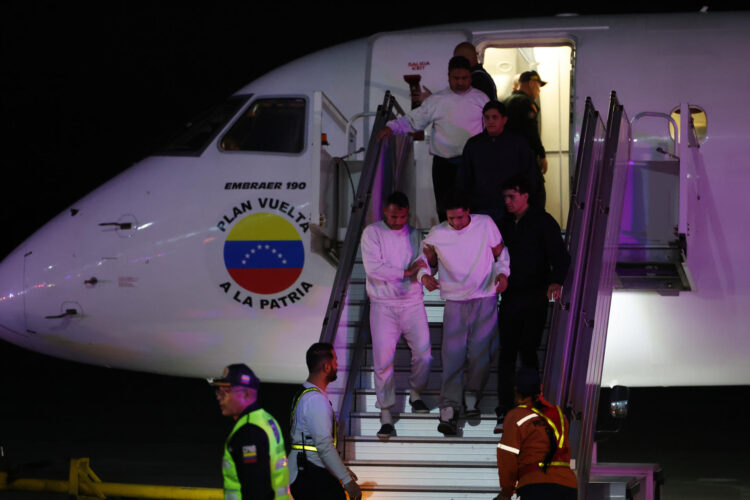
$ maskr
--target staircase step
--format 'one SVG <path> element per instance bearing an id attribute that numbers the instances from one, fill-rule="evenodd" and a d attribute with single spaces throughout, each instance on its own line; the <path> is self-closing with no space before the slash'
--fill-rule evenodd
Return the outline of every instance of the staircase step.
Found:
<path id="1" fill-rule="evenodd" d="M 342 311 L 341 321 L 357 321 L 360 316 L 363 309 L 364 300 L 352 298 L 345 305 Z M 442 324 L 443 318 L 443 306 L 442 302 L 434 301 L 429 301 L 425 308 L 428 322 Z"/>
<path id="2" fill-rule="evenodd" d="M 378 413 L 379 409 L 375 406 L 376 400 L 375 389 L 359 389 L 356 391 L 355 406 L 356 411 Z M 409 390 L 397 390 L 395 404 L 391 411 L 395 414 L 398 413 L 411 413 L 411 408 L 408 403 L 409 397 Z M 435 390 L 426 390 L 421 393 L 422 399 L 429 408 L 431 414 L 438 414 L 439 391 Z M 483 396 L 479 403 L 480 410 L 484 414 L 494 414 L 494 410 L 497 405 L 497 395 L 494 393 L 488 393 Z"/>
<path id="3" fill-rule="evenodd" d="M 349 345 L 353 345 L 356 333 L 359 326 L 359 317 L 354 315 L 353 313 L 348 316 L 342 313 L 342 317 L 338 329 L 337 335 L 342 335 L 345 331 L 345 340 Z M 431 343 L 439 346 L 442 340 L 442 322 L 428 321 Z M 370 342 L 370 338 L 368 336 L 368 343 Z"/>
<path id="4" fill-rule="evenodd" d="M 494 437 L 458 438 L 442 437 L 438 438 L 420 437 L 392 437 L 385 442 L 376 436 L 351 436 L 346 438 L 346 448 L 345 457 L 350 460 L 410 461 L 415 460 L 421 460 L 428 457 L 435 461 L 458 462 L 484 462 L 496 464 L 496 449 L 501 435 Z"/>
<path id="5" fill-rule="evenodd" d="M 361 367 L 358 387 L 365 389 L 370 389 L 374 388 L 374 372 L 371 366 Z M 394 379 L 396 387 L 409 387 L 409 383 L 410 369 L 405 367 L 396 367 L 394 370 Z M 440 390 L 442 381 L 442 370 L 434 367 L 432 367 L 429 375 L 426 390 Z M 497 389 L 497 369 L 494 365 L 490 371 L 487 383 L 484 389 L 485 393 L 495 393 Z"/>
<path id="6" fill-rule="evenodd" d="M 484 462 L 464 462 L 406 461 L 375 461 L 353 460 L 346 462 L 350 469 L 358 476 L 360 484 L 382 488 L 387 487 L 391 488 L 398 487 L 410 486 L 416 490 L 437 492 L 446 490 L 461 489 L 462 485 L 470 485 L 483 491 L 494 491 L 496 495 L 499 490 L 499 482 L 496 464 Z"/>
<path id="7" fill-rule="evenodd" d="M 398 437 L 445 437 L 437 429 L 439 421 L 437 414 L 421 414 L 404 413 L 394 416 L 393 423 Z M 475 438 L 476 437 L 490 437 L 494 436 L 493 432 L 496 422 L 495 412 L 469 420 L 458 418 L 458 436 Z M 375 436 L 380 427 L 379 413 L 372 412 L 368 413 L 356 412 L 350 414 L 350 436 Z"/>
<path id="8" fill-rule="evenodd" d="M 362 484 L 362 491 L 366 492 L 363 498 L 370 500 L 403 499 L 409 500 L 413 499 L 448 500 L 462 500 L 466 499 L 479 500 L 491 500 L 496 497 L 499 489 L 495 488 L 488 488 L 466 487 L 455 486 L 450 488 L 440 487 L 433 488 L 427 487 L 393 486 L 382 486 Z"/>

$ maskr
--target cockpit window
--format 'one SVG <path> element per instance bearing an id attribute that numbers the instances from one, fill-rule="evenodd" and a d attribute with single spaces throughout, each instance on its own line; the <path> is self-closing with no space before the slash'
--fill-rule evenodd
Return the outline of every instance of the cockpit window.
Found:
<path id="1" fill-rule="evenodd" d="M 155 154 L 163 155 L 196 156 L 200 155 L 227 123 L 250 97 L 248 94 L 244 96 L 233 96 L 224 102 L 205 111 L 194 119 L 186 123 L 182 131 L 178 134 Z"/>
<path id="2" fill-rule="evenodd" d="M 220 143 L 221 149 L 229 151 L 254 151 L 288 153 L 300 153 L 304 150 L 305 127 L 305 113 L 306 101 L 302 98 L 265 98 L 254 101 L 224 136 Z"/>

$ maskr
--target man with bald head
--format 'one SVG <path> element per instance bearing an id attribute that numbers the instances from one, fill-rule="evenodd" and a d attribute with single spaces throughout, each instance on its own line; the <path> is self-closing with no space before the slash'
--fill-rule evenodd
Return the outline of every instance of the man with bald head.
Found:
<path id="1" fill-rule="evenodd" d="M 497 100 L 497 91 L 496 86 L 492 78 L 478 61 L 478 56 L 476 48 L 469 42 L 462 42 L 457 45 L 454 50 L 454 56 L 462 56 L 469 60 L 471 67 L 471 86 L 481 91 L 487 95 L 490 100 Z"/>

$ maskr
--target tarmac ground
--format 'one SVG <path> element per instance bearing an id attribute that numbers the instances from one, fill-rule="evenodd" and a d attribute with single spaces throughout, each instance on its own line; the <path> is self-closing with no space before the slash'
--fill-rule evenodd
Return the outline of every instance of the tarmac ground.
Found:
<path id="1" fill-rule="evenodd" d="M 47 357 L 2 342 L 0 348 L 0 439 L 12 477 L 67 479 L 70 458 L 89 457 L 92 470 L 104 481 L 109 482 L 221 488 L 220 462 L 224 440 L 232 423 L 220 415 L 213 392 L 204 380 L 164 376 L 95 367 Z M 599 441 L 598 462 L 660 463 L 666 480 L 662 490 L 664 500 L 720 499 L 750 500 L 750 459 L 747 454 L 750 439 L 741 405 L 750 397 L 750 387 L 631 388 L 629 416 L 619 432 Z M 291 399 L 299 386 L 261 383 L 260 402 L 286 427 Z M 46 500 L 67 499 L 67 495 L 40 492 L 0 491 L 1 500 Z M 604 427 L 613 426 L 612 422 L 603 422 Z M 608 399 L 604 390 L 601 399 Z"/>

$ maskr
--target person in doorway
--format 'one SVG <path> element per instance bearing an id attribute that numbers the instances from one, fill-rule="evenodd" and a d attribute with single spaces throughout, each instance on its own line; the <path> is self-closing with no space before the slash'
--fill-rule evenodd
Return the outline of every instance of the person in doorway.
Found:
<path id="1" fill-rule="evenodd" d="M 360 500 L 362 495 L 354 474 L 344 465 L 337 451 L 337 424 L 331 404 L 325 391 L 329 384 L 337 379 L 337 355 L 331 343 L 315 343 L 306 352 L 306 360 L 309 376 L 296 397 L 292 408 L 290 434 L 292 442 L 289 467 L 292 495 L 297 500 L 317 500 L 322 499 L 345 500 L 347 493 L 350 500 Z"/>
<path id="2" fill-rule="evenodd" d="M 387 198 L 383 220 L 367 226 L 363 232 L 361 243 L 361 252 L 366 275 L 366 291 L 371 303 L 370 312 L 370 326 L 373 346 L 374 378 L 376 394 L 376 407 L 380 408 L 381 429 L 376 434 L 382 438 L 387 438 L 394 434 L 391 410 L 395 403 L 394 362 L 397 341 L 403 335 L 411 351 L 410 405 L 414 413 L 429 413 L 429 409 L 421 398 L 421 391 L 426 385 L 432 358 L 429 329 L 424 305 L 422 284 L 416 281 L 417 270 L 428 266 L 420 251 L 420 233 L 408 225 L 409 200 L 403 192 L 394 192 Z"/>
<path id="3" fill-rule="evenodd" d="M 542 398 L 538 371 L 531 368 L 522 367 L 516 375 L 515 398 L 518 405 L 507 414 L 506 427 L 497 449 L 497 462 L 501 491 L 495 500 L 509 500 L 514 493 L 518 494 L 521 500 L 575 500 L 577 496 L 577 477 L 570 467 L 569 428 L 568 420 L 559 406 L 547 404 Z"/>
<path id="4" fill-rule="evenodd" d="M 441 296 L 445 301 L 442 344 L 442 360 L 443 370 L 440 400 L 440 419 L 438 430 L 446 435 L 456 435 L 459 409 L 464 406 L 467 418 L 479 417 L 478 403 L 489 374 L 490 362 L 497 346 L 497 294 L 505 291 L 510 273 L 508 252 L 504 249 L 501 235 L 491 218 L 484 215 L 470 213 L 468 198 L 456 190 L 446 201 L 447 221 L 432 228 L 423 243 L 423 250 L 432 268 L 438 267 L 439 283 L 426 268 L 418 270 L 418 277 L 428 290 L 440 289 Z"/>
<path id="5" fill-rule="evenodd" d="M 454 56 L 463 56 L 470 62 L 471 80 L 472 87 L 481 91 L 486 94 L 490 101 L 497 101 L 497 89 L 493 79 L 478 60 L 478 56 L 476 48 L 469 42 L 461 42 L 454 49 Z"/>
<path id="6" fill-rule="evenodd" d="M 538 101 L 541 93 L 541 88 L 548 83 L 542 80 L 537 72 L 532 70 L 521 73 L 519 77 L 519 86 L 505 101 L 508 114 L 508 122 L 506 126 L 508 130 L 525 138 L 529 144 L 536 157 L 542 177 L 546 174 L 548 167 L 546 153 L 541 141 L 538 118 L 540 110 Z M 538 188 L 538 192 L 532 193 L 532 203 L 544 208 L 546 200 L 546 194 L 543 182 Z"/>
<path id="7" fill-rule="evenodd" d="M 290 499 L 289 486 L 289 474 L 284 439 L 279 426 L 275 418 L 259 406 L 258 399 L 259 380 L 246 364 L 233 364 L 226 367 L 221 377 L 209 380 L 210 384 L 215 387 L 216 395 L 222 414 L 235 420 L 235 424 L 226 441 L 222 465 L 224 481 L 224 498 L 230 500 L 251 500 Z"/>
<path id="8" fill-rule="evenodd" d="M 508 288 L 503 295 L 499 313 L 500 347 L 498 381 L 498 420 L 495 432 L 500 433 L 503 428 L 503 418 L 513 405 L 513 377 L 519 353 L 523 366 L 537 371 L 539 365 L 537 351 L 539 347 L 547 317 L 548 301 L 558 299 L 569 268 L 570 258 L 563 241 L 560 227 L 552 216 L 539 207 L 529 206 L 530 185 L 526 177 L 521 175 L 510 179 L 503 184 L 503 195 L 508 213 L 500 220 L 500 228 L 513 265 L 513 275 L 509 280 Z"/>
<path id="9" fill-rule="evenodd" d="M 471 64 L 465 57 L 455 56 L 450 60 L 448 71 L 449 87 L 428 97 L 419 107 L 412 110 L 403 117 L 388 122 L 386 127 L 378 134 L 377 140 L 381 140 L 393 134 L 400 135 L 422 130 L 433 125 L 433 135 L 430 145 L 430 152 L 433 156 L 432 177 L 438 218 L 441 222 L 446 220 L 444 201 L 445 197 L 454 187 L 457 170 L 460 164 L 463 147 L 468 139 L 482 131 L 482 109 L 488 99 L 485 94 L 471 86 Z"/>

